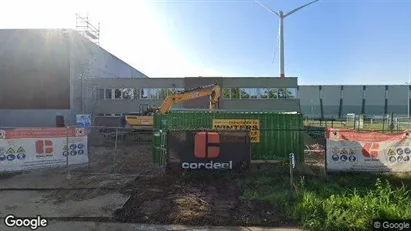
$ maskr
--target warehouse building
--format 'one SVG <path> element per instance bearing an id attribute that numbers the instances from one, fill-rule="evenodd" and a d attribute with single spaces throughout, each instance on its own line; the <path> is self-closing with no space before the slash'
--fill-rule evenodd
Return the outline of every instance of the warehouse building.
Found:
<path id="1" fill-rule="evenodd" d="M 270 77 L 264 78 L 222 77 L 188 77 L 184 78 L 157 78 L 135 79 L 94 79 L 92 83 L 96 93 L 92 112 L 96 115 L 119 115 L 123 113 L 134 112 L 141 112 L 140 108 L 146 108 L 146 106 L 160 106 L 164 99 L 170 94 L 174 92 L 208 85 L 214 83 L 218 83 L 222 88 L 222 95 L 218 107 L 219 109 L 247 111 L 257 111 L 300 112 L 300 105 L 297 93 L 298 84 L 296 78 L 290 78 L 284 79 Z M 209 100 L 206 96 L 202 98 L 188 101 L 175 105 L 173 108 L 197 109 L 207 109 L 209 106 Z M 274 86 L 268 89 L 267 86 Z"/>
<path id="2" fill-rule="evenodd" d="M 344 118 L 348 113 L 363 114 L 368 117 L 378 117 L 392 113 L 397 117 L 408 117 L 409 85 L 326 85 L 320 86 L 298 85 L 297 78 L 290 78 L 282 79 L 271 77 L 267 78 L 255 77 L 218 77 L 214 78 L 194 77 L 186 78 L 157 78 L 124 80 L 118 81 L 114 79 L 96 79 L 93 83 L 97 90 L 95 110 L 96 115 L 118 115 L 129 112 L 138 112 L 142 105 L 150 105 L 159 106 L 169 93 L 176 90 L 188 89 L 216 82 L 222 86 L 223 95 L 220 101 L 219 109 L 250 111 L 296 111 L 313 118 Z M 208 108 L 207 99 L 188 101 L 174 107 L 178 108 Z"/>
<path id="3" fill-rule="evenodd" d="M 56 115 L 64 116 L 67 124 L 75 124 L 75 115 L 83 112 L 90 111 L 87 98 L 91 98 L 91 91 L 88 87 L 89 76 L 96 78 L 114 77 L 119 78 L 144 78 L 148 77 L 82 35 L 78 31 L 62 29 L 51 30 L 47 29 L 2 29 L 0 33 L 0 126 L 55 126 Z"/>
<path id="4" fill-rule="evenodd" d="M 0 127 L 48 127 L 56 125 L 56 115 L 64 116 L 66 124 L 75 124 L 76 114 L 90 114 L 94 116 L 118 116 L 124 113 L 139 112 L 150 106 L 159 106 L 168 95 L 174 92 L 215 83 L 219 83 L 222 88 L 222 97 L 218 106 L 220 110 L 299 112 L 309 117 L 326 118 L 344 118 L 347 113 L 363 114 L 370 117 L 393 113 L 397 117 L 405 117 L 409 115 L 410 91 L 409 85 L 325 85 L 321 86 L 305 85 L 299 86 L 297 78 L 253 77 L 196 77 L 174 78 L 150 78 L 113 55 L 76 30 L 58 29 L 54 30 L 38 29 L 10 29 L 0 31 Z M 198 109 L 205 109 L 209 106 L 207 97 L 175 105 L 173 108 Z"/>
<path id="5" fill-rule="evenodd" d="M 299 86 L 300 101 L 301 105 L 301 110 L 304 115 L 312 117 L 335 118 L 342 118 L 349 113 L 362 114 L 368 117 L 379 117 L 384 115 L 393 113 L 397 117 L 406 117 L 409 115 L 410 91 L 410 86 L 406 85 L 343 85 L 339 86 L 331 85 L 325 85 L 321 86 Z"/>

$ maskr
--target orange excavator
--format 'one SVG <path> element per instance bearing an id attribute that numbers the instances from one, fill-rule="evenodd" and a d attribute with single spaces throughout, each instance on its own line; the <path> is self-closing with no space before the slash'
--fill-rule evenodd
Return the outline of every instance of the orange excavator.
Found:
<path id="1" fill-rule="evenodd" d="M 153 114 L 163 114 L 168 113 L 173 105 L 186 101 L 208 96 L 210 97 L 209 109 L 212 110 L 216 109 L 219 100 L 221 95 L 221 88 L 219 84 L 213 84 L 204 86 L 170 94 L 163 102 L 161 106 L 156 108 L 149 108 L 139 115 L 135 115 L 131 114 L 124 115 L 124 121 L 126 127 L 135 128 L 141 130 L 151 130 L 153 127 Z"/>

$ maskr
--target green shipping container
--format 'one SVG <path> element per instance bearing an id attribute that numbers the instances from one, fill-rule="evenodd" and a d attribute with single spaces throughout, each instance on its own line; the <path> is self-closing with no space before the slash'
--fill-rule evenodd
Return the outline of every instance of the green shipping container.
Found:
<path id="1" fill-rule="evenodd" d="M 159 114 L 154 116 L 153 144 L 153 158 L 154 162 L 164 166 L 165 162 L 167 131 L 174 130 L 187 130 L 202 129 L 206 130 L 215 129 L 249 129 L 252 146 L 252 160 L 288 160 L 290 153 L 294 153 L 298 162 L 302 162 L 304 155 L 304 144 L 302 134 L 304 128 L 303 121 L 303 116 L 300 114 L 284 114 L 272 112 L 207 112 L 201 111 L 197 112 L 189 111 L 173 111 L 167 114 Z"/>

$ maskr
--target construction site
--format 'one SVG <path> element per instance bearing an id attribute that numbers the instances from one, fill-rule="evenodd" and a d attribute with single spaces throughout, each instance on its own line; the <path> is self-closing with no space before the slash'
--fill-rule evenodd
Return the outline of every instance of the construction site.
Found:
<path id="1" fill-rule="evenodd" d="M 371 86 L 354 85 L 326 86 L 299 86 L 297 77 L 209 77 L 151 78 L 102 48 L 99 43 L 100 27 L 90 24 L 87 17 L 77 15 L 77 29 L 0 29 L 0 74 L 2 81 L 0 88 L 0 201 L 1 231 L 9 214 L 23 218 L 40 216 L 48 219 L 48 225 L 38 230 L 189 230 L 203 228 L 219 230 L 262 230 L 254 227 L 281 228 L 288 230 L 365 230 L 371 227 L 373 219 L 379 219 L 388 211 L 404 210 L 409 204 L 394 203 L 388 209 L 376 202 L 370 205 L 375 213 L 362 213 L 353 198 L 368 200 L 370 190 L 384 190 L 375 181 L 387 180 L 395 187 L 411 182 L 409 177 L 411 148 L 408 142 L 410 89 L 409 85 Z M 352 219 L 343 210 L 351 211 L 364 222 L 351 227 L 344 219 Z M 360 195 L 346 195 L 344 190 L 360 188 Z M 382 172 L 399 172 L 404 175 L 391 174 L 377 175 Z M 387 218 L 399 218 L 389 214 Z"/>

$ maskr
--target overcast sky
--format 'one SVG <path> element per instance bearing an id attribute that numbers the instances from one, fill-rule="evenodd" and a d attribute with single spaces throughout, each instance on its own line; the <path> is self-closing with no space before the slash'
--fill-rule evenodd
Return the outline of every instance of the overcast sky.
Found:
<path id="1" fill-rule="evenodd" d="M 101 46 L 141 71 L 151 77 L 220 76 L 279 76 L 278 53 L 278 21 L 276 16 L 251 0 L 208 0 L 165 1 L 143 0 L 94 1 L 88 0 L 11 0 L 2 2 L 2 10 L 0 16 L 0 28 L 75 28 L 75 13 L 88 14 L 93 22 L 101 22 Z M 299 77 L 299 84 L 402 84 L 411 77 L 411 0 L 378 1 L 374 0 L 320 0 L 285 19 L 285 76 Z M 300 0 L 267 0 L 262 2 L 275 10 L 282 10 L 286 12 L 310 1 Z"/>

